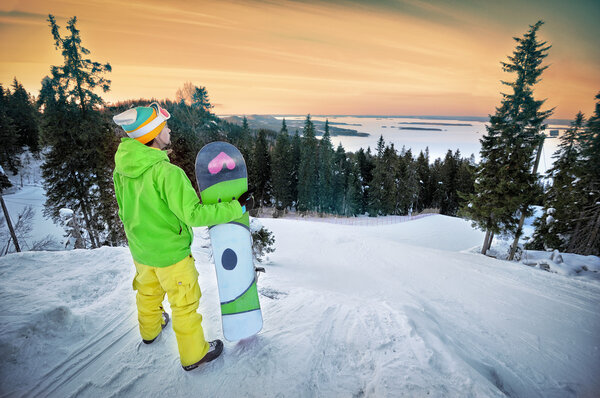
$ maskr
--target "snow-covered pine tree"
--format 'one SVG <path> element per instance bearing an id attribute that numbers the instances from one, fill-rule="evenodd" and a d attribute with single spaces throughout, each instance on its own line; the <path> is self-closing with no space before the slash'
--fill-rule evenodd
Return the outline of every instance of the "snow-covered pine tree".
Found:
<path id="1" fill-rule="evenodd" d="M 2 166 L 0 164 L 0 195 L 1 195 L 3 191 L 7 188 L 11 187 L 12 185 Z"/>
<path id="2" fill-rule="evenodd" d="M 503 71 L 517 74 L 514 82 L 501 81 L 512 89 L 512 93 L 502 93 L 502 100 L 494 115 L 490 117 L 490 125 L 486 126 L 487 134 L 482 138 L 481 161 L 476 177 L 475 190 L 463 212 L 473 220 L 475 226 L 487 231 L 482 252 L 489 246 L 489 233 L 514 233 L 516 243 L 522 232 L 522 218 L 531 212 L 531 205 L 538 194 L 537 176 L 533 169 L 536 149 L 543 138 L 544 120 L 551 115 L 552 110 L 541 111 L 544 100 L 536 100 L 533 96 L 533 87 L 539 82 L 541 74 L 548 67 L 541 65 L 551 47 L 538 40 L 537 33 L 543 22 L 538 20 L 522 38 L 514 37 L 517 44 L 512 56 L 507 57 L 509 62 L 502 62 Z M 511 259 L 517 246 L 513 245 L 509 258 Z"/>
<path id="3" fill-rule="evenodd" d="M 579 194 L 575 189 L 574 183 L 578 179 L 577 175 L 578 168 L 581 161 L 579 138 L 585 122 L 583 114 L 579 112 L 569 128 L 559 138 L 560 142 L 558 150 L 553 155 L 554 162 L 552 168 L 546 172 L 546 177 L 552 182 L 544 197 L 544 215 L 534 221 L 535 231 L 531 241 L 527 247 L 531 249 L 543 250 L 557 249 L 564 252 L 569 244 L 571 234 L 575 226 L 573 221 L 579 212 L 577 204 L 580 200 Z"/>
<path id="4" fill-rule="evenodd" d="M 62 224 L 65 229 L 65 236 L 64 248 L 69 249 L 81 249 L 86 247 L 83 238 L 78 215 L 70 209 L 64 208 L 59 210 L 60 219 Z"/>
<path id="5" fill-rule="evenodd" d="M 575 219 L 575 227 L 566 251 L 586 255 L 600 255 L 600 249 L 600 92 L 595 97 L 596 101 L 594 114 L 589 118 L 585 129 L 580 133 L 581 156 L 577 173 L 579 178 L 575 183 L 575 190 L 578 194 L 579 199 L 577 203 L 580 210 Z"/>
<path id="6" fill-rule="evenodd" d="M 298 180 L 298 211 L 313 211 L 317 209 L 318 203 L 317 193 L 318 173 L 318 143 L 315 137 L 315 130 L 314 125 L 308 114 L 304 126 L 299 167 Z"/>
<path id="7" fill-rule="evenodd" d="M 335 198 L 333 196 L 333 160 L 334 152 L 330 134 L 328 120 L 326 120 L 324 133 L 318 144 L 318 188 L 317 192 L 318 206 L 318 211 L 324 213 L 333 213 L 333 203 Z"/>

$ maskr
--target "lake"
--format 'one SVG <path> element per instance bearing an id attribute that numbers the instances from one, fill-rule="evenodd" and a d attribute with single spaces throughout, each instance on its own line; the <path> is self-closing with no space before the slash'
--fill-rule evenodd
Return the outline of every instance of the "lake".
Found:
<path id="1" fill-rule="evenodd" d="M 479 153 L 480 147 L 479 139 L 486 133 L 486 122 L 461 120 L 461 118 L 453 119 L 402 117 L 326 116 L 311 116 L 311 120 L 322 121 L 328 119 L 331 125 L 351 129 L 370 134 L 366 137 L 342 136 L 331 137 L 335 148 L 340 142 L 346 151 L 354 152 L 361 148 L 371 147 L 373 154 L 379 138 L 382 134 L 386 144 L 393 143 L 396 149 L 400 151 L 403 146 L 407 149 L 411 149 L 415 157 L 429 146 L 430 161 L 444 157 L 448 149 L 455 151 L 459 149 L 463 157 L 468 157 L 474 153 L 477 163 L 480 159 Z M 546 138 L 539 167 L 541 173 L 552 167 L 552 155 L 557 149 L 559 142 L 558 138 Z M 277 116 L 277 119 L 296 120 L 304 120 L 306 116 Z M 548 130 L 559 129 L 561 135 L 566 125 L 549 125 Z"/>

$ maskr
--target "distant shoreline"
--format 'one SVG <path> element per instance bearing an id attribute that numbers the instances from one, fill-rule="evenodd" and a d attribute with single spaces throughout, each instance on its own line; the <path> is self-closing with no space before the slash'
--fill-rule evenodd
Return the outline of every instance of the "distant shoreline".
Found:
<path id="1" fill-rule="evenodd" d="M 395 118 L 419 119 L 440 120 L 452 120 L 466 122 L 489 122 L 489 116 L 454 116 L 432 115 L 340 115 L 311 114 L 311 117 L 321 117 L 338 118 L 342 117 L 365 118 L 394 119 Z M 249 114 L 245 116 L 260 116 L 283 117 L 306 117 L 306 114 Z M 545 124 L 564 125 L 569 126 L 573 119 L 546 119 Z M 234 116 L 241 116 L 238 114 L 225 114 L 221 115 L 217 114 L 217 116 L 222 118 Z"/>

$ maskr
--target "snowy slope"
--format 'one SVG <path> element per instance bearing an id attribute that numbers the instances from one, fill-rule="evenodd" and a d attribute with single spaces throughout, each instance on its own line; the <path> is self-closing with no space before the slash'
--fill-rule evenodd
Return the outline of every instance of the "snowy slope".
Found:
<path id="1" fill-rule="evenodd" d="M 268 397 L 383 397 L 395 396 L 470 397 L 490 396 L 539 397 L 599 396 L 600 390 L 600 312 L 600 282 L 596 279 L 556 274 L 471 253 L 470 249 L 481 243 L 483 236 L 465 221 L 443 216 L 433 216 L 409 222 L 379 227 L 337 225 L 281 219 L 260 219 L 276 236 L 276 248 L 259 283 L 265 326 L 257 337 L 236 343 L 225 342 L 225 355 L 203 368 L 188 373 L 180 369 L 173 330 L 169 325 L 160 339 L 150 346 L 142 345 L 137 330 L 134 293 L 131 289 L 133 267 L 127 248 L 104 248 L 88 251 L 22 253 L 0 258 L 0 356 L 0 396 L 107 397 L 137 396 Z M 206 335 L 210 339 L 222 337 L 215 275 L 205 239 L 207 230 L 200 228 L 193 246 L 203 294 L 200 306 Z M 598 265 L 598 257 L 588 257 L 591 269 Z"/>

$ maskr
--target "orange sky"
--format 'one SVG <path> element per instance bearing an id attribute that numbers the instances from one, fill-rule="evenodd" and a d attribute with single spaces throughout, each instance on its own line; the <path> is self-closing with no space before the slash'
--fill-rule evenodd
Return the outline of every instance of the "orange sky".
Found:
<path id="1" fill-rule="evenodd" d="M 187 81 L 206 87 L 217 114 L 307 114 L 448 115 L 488 115 L 500 103 L 501 79 L 513 79 L 499 66 L 514 49 L 513 36 L 520 36 L 540 18 L 546 22 L 541 31 L 541 38 L 553 45 L 546 63 L 551 65 L 535 91 L 538 98 L 548 98 L 547 107 L 557 107 L 553 117 L 571 119 L 579 109 L 589 115 L 593 108 L 595 95 L 600 89 L 600 50 L 597 39 L 600 35 L 600 2 L 539 0 L 525 2 L 384 0 L 367 2 L 353 1 L 160 1 L 146 0 L 26 1 L 4 0 L 0 6 L 0 82 L 6 87 L 17 77 L 31 93 L 37 94 L 42 78 L 49 73 L 50 66 L 63 63 L 60 54 L 54 48 L 46 18 L 48 13 L 54 14 L 64 35 L 67 20 L 76 14 L 84 46 L 91 51 L 91 60 L 111 63 L 111 92 L 101 95 L 109 102 L 137 98 L 174 98 L 176 90 Z"/>

